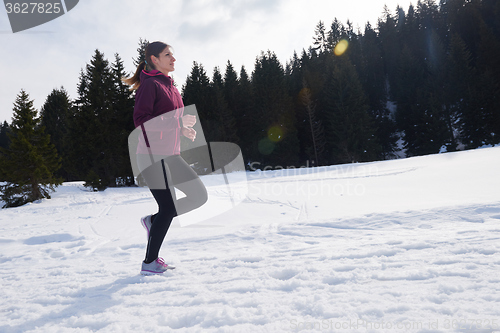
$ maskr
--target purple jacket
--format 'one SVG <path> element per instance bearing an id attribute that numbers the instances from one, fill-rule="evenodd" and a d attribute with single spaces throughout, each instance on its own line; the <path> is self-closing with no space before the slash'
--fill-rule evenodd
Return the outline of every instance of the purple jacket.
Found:
<path id="1" fill-rule="evenodd" d="M 135 104 L 133 117 L 135 126 L 140 127 L 145 135 L 140 137 L 137 152 L 139 154 L 146 154 L 163 155 L 167 156 L 180 154 L 180 138 L 181 128 L 180 119 L 183 115 L 184 105 L 180 93 L 174 85 L 172 78 L 156 70 L 149 71 L 151 72 L 142 71 L 140 75 L 140 85 L 136 92 L 135 99 Z"/>

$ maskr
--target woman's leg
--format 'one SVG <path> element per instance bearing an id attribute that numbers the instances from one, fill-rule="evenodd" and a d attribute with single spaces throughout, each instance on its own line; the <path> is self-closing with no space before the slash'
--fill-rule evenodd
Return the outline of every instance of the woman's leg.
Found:
<path id="1" fill-rule="evenodd" d="M 165 160 L 169 168 L 173 187 L 174 186 L 183 192 L 186 196 L 176 200 L 174 191 L 174 196 L 175 208 L 179 216 L 202 206 L 208 199 L 207 191 L 203 183 L 194 171 L 179 154 L 169 157 Z"/>
<path id="2" fill-rule="evenodd" d="M 149 236 L 145 262 L 149 263 L 155 260 L 158 256 L 159 251 L 168 230 L 174 217 L 191 211 L 203 205 L 208 199 L 206 188 L 192 168 L 187 164 L 181 156 L 175 155 L 167 158 L 156 163 L 148 168 L 142 173 L 158 205 L 158 213 L 153 215 L 151 219 L 152 223 Z M 186 196 L 177 200 L 174 187 L 183 192 Z"/>
<path id="3" fill-rule="evenodd" d="M 144 172 L 144 177 L 158 205 L 158 213 L 154 214 L 151 219 L 152 223 L 149 236 L 145 260 L 143 261 L 146 263 L 150 263 L 158 258 L 159 251 L 168 230 L 174 217 L 177 215 L 174 202 L 175 200 L 175 192 L 169 188 L 169 178 L 170 180 L 169 169 L 165 165 L 163 160 L 156 163 Z M 159 178 L 163 178 L 164 184 L 164 189 L 162 189 L 163 186 L 157 183 Z M 159 173 L 161 173 L 161 177 L 159 177 Z"/>

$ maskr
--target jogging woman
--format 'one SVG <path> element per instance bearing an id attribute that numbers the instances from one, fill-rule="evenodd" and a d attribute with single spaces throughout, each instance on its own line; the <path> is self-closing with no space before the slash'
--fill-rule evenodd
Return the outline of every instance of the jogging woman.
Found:
<path id="1" fill-rule="evenodd" d="M 142 263 L 141 275 L 160 274 L 175 267 L 166 264 L 163 259 L 159 257 L 159 251 L 168 230 L 174 217 L 183 214 L 201 206 L 207 201 L 207 193 L 203 184 L 196 174 L 180 155 L 180 136 L 182 135 L 193 141 L 196 137 L 196 132 L 192 127 L 196 122 L 196 117 L 192 115 L 183 115 L 184 106 L 180 93 L 174 85 L 169 73 L 175 70 L 175 59 L 173 55 L 173 49 L 167 44 L 160 42 L 151 42 L 145 49 L 145 61 L 140 63 L 134 75 L 123 81 L 132 86 L 131 90 L 136 90 L 134 112 L 133 117 L 136 128 L 141 127 L 144 134 L 144 139 L 139 141 L 139 145 L 137 149 L 137 162 L 142 175 L 158 205 L 158 213 L 141 217 L 141 223 L 146 230 L 148 241 L 145 259 Z M 174 186 L 183 192 L 186 196 L 180 199 L 176 198 Z"/>

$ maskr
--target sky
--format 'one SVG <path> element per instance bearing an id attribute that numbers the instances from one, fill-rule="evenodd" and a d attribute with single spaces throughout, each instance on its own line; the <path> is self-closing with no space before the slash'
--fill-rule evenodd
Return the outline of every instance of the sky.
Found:
<path id="1" fill-rule="evenodd" d="M 150 0 L 146 1 L 128 0 L 114 1 L 80 0 L 75 8 L 55 20 L 22 32 L 12 33 L 5 8 L 0 10 L 0 121 L 11 123 L 13 104 L 19 93 L 23 88 L 34 102 L 35 109 L 39 110 L 53 89 L 64 87 L 72 100 L 77 97 L 77 87 L 81 70 L 89 63 L 97 48 L 112 63 L 117 52 L 122 59 L 127 72 L 136 71 L 132 59 L 137 56 L 138 43 L 140 38 L 150 41 L 160 40 L 175 47 L 176 71 L 171 74 L 180 90 L 190 72 L 194 61 L 203 65 L 210 78 L 216 65 L 224 73 L 228 59 L 239 74 L 242 65 L 251 75 L 256 57 L 263 51 L 274 51 L 284 66 L 293 56 L 294 50 L 298 53 L 312 45 L 315 26 L 321 19 L 328 28 L 335 18 L 346 24 L 349 19 L 354 26 L 363 29 L 368 20 L 374 27 L 386 4 L 393 13 L 398 5 L 407 11 L 411 0 L 310 0 L 306 1 L 292 0 L 176 0 Z"/>

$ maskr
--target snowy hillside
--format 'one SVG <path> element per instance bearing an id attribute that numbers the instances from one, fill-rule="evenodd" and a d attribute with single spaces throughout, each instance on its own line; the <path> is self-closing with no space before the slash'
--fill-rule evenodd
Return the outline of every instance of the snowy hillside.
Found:
<path id="1" fill-rule="evenodd" d="M 235 209 L 203 222 L 182 227 L 177 223 L 170 229 L 160 254 L 177 268 L 161 276 L 144 277 L 139 274 L 146 246 L 146 235 L 139 222 L 141 216 L 155 212 L 156 205 L 147 188 L 116 188 L 97 193 L 83 191 L 80 183 L 69 183 L 59 187 L 51 200 L 0 211 L 0 332 L 320 332 L 500 332 L 500 146 L 470 151 L 371 163 L 248 173 L 248 195 Z M 212 204 L 224 194 L 219 186 L 208 186 Z"/>

